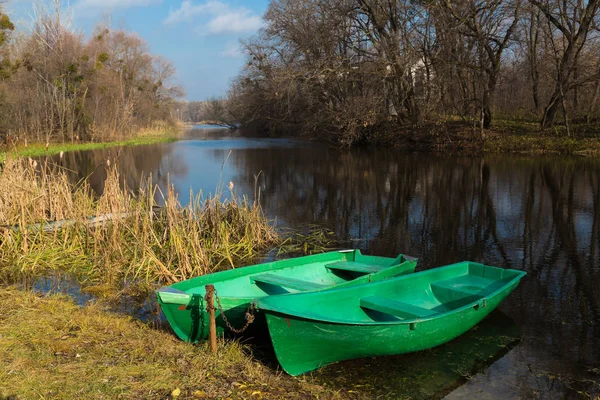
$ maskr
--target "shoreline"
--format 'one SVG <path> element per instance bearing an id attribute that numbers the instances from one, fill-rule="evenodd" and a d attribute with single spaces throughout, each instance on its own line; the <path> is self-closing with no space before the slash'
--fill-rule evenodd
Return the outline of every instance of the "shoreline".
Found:
<path id="1" fill-rule="evenodd" d="M 529 123 L 514 123 L 510 121 L 500 121 L 496 127 L 484 131 L 482 137 L 469 123 L 454 121 L 442 123 L 427 123 L 415 125 L 393 126 L 386 124 L 376 127 L 361 141 L 346 147 L 361 147 L 365 146 L 382 147 L 391 147 L 402 150 L 434 153 L 442 151 L 460 155 L 487 154 L 554 155 L 572 155 L 586 157 L 600 156 L 600 133 L 595 137 L 568 137 L 563 132 L 557 131 L 553 133 L 536 131 L 536 125 Z M 128 139 L 94 142 L 50 143 L 47 149 L 44 143 L 33 143 L 26 146 L 20 144 L 11 150 L 0 145 L 0 163 L 9 156 L 18 157 L 34 157 L 55 155 L 62 152 L 94 150 L 113 147 L 145 145 L 174 142 L 180 140 L 180 132 L 193 126 L 183 123 L 171 128 L 148 132 L 143 130 L 137 135 Z M 322 138 L 309 134 L 286 135 L 287 137 L 311 140 Z M 273 137 L 265 133 L 264 137 Z M 278 137 L 286 136 L 274 135 Z"/>
<path id="2" fill-rule="evenodd" d="M 555 131 L 539 131 L 537 124 L 521 122 L 498 120 L 496 126 L 481 133 L 468 123 L 460 121 L 453 121 L 430 123 L 408 126 L 384 126 L 368 138 L 367 143 L 376 146 L 391 146 L 408 150 L 429 152 L 446 151 L 464 155 L 475 154 L 511 154 L 544 155 L 554 154 L 563 155 L 595 156 L 600 154 L 600 133 L 594 137 L 586 131 L 582 133 L 583 127 L 574 128 L 572 137 L 567 136 L 563 126 Z"/>
<path id="3" fill-rule="evenodd" d="M 465 121 L 449 120 L 447 121 L 431 121 L 415 124 L 398 124 L 387 121 L 367 127 L 356 140 L 351 143 L 344 142 L 343 133 L 332 134 L 326 137 L 313 132 L 303 132 L 292 126 L 282 131 L 260 131 L 248 126 L 244 128 L 262 137 L 296 138 L 310 140 L 320 140 L 342 148 L 365 147 L 389 147 L 400 150 L 423 152 L 450 152 L 455 155 L 508 154 L 535 155 L 572 155 L 589 157 L 600 155 L 600 126 L 584 124 L 572 126 L 570 137 L 564 125 L 542 131 L 536 122 L 505 120 L 497 120 L 495 126 L 481 132 L 471 122 Z"/>
<path id="4" fill-rule="evenodd" d="M 121 140 L 94 142 L 53 143 L 50 143 L 46 149 L 46 144 L 38 143 L 33 143 L 26 146 L 20 145 L 12 149 L 7 149 L 4 147 L 0 147 L 0 162 L 3 162 L 8 156 L 19 157 L 30 157 L 49 156 L 59 154 L 63 152 L 93 150 L 113 147 L 147 145 L 152 144 L 176 142 L 180 139 L 179 134 L 181 128 L 175 128 L 162 131 L 161 133 L 141 134 L 128 139 Z"/>

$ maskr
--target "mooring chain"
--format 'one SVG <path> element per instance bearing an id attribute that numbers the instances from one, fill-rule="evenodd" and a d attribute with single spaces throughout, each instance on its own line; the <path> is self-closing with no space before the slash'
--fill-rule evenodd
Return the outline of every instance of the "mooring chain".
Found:
<path id="1" fill-rule="evenodd" d="M 217 306 L 219 311 L 228 329 L 238 334 L 244 332 L 255 319 L 254 313 L 256 309 L 256 303 L 252 302 L 248 307 L 245 314 L 246 324 L 242 328 L 238 329 L 234 328 L 230 323 L 226 317 L 220 302 L 220 299 L 216 290 L 214 290 L 214 295 L 217 301 Z"/>

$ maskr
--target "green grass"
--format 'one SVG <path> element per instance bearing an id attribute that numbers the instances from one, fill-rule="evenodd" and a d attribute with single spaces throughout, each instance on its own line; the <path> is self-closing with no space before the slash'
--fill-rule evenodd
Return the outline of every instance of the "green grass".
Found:
<path id="1" fill-rule="evenodd" d="M 92 150 L 113 147 L 126 146 L 143 145 L 172 142 L 178 140 L 176 133 L 168 131 L 161 134 L 157 134 L 140 136 L 125 140 L 102 142 L 72 143 L 50 143 L 47 149 L 44 144 L 36 143 L 26 146 L 22 146 L 9 150 L 0 151 L 0 163 L 8 156 L 15 157 L 34 157 L 58 154 L 62 152 Z"/>
<path id="2" fill-rule="evenodd" d="M 498 120 L 492 129 L 486 132 L 482 151 L 492 153 L 512 153 L 545 154 L 592 155 L 600 154 L 600 137 L 593 133 L 600 131 L 587 126 L 575 125 L 572 129 L 573 135 L 569 137 L 564 126 L 559 126 L 542 131 L 539 130 L 539 124 L 529 122 L 506 120 Z"/>
<path id="3" fill-rule="evenodd" d="M 37 399 L 163 399 L 236 398 L 261 399 L 314 398 L 331 399 L 342 398 L 336 391 L 313 382 L 312 377 L 293 378 L 269 368 L 254 360 L 248 347 L 236 341 L 218 341 L 218 353 L 214 355 L 207 344 L 194 345 L 180 341 L 172 334 L 155 329 L 129 317 L 107 312 L 98 303 L 80 308 L 66 297 L 55 295 L 45 297 L 6 286 L 0 292 L 0 389 L 0 398 Z"/>
<path id="4" fill-rule="evenodd" d="M 497 118 L 494 122 L 492 129 L 485 132 L 485 139 L 482 150 L 491 153 L 515 153 L 538 154 L 561 154 L 594 155 L 600 154 L 600 125 L 574 124 L 570 127 L 570 137 L 565 125 L 557 125 L 540 131 L 539 121 L 519 119 Z"/>

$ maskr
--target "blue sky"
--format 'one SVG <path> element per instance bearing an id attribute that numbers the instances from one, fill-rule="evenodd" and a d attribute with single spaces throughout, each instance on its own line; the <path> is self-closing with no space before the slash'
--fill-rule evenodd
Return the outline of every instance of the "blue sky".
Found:
<path id="1" fill-rule="evenodd" d="M 185 88 L 188 100 L 202 100 L 210 97 L 225 95 L 232 78 L 238 74 L 244 62 L 244 58 L 239 49 L 239 40 L 247 38 L 256 33 L 263 24 L 262 16 L 267 8 L 268 0 L 69 0 L 61 0 L 64 7 L 70 6 L 74 28 L 89 34 L 97 23 L 110 20 L 112 26 L 136 32 L 147 41 L 153 54 L 159 54 L 172 61 L 177 70 L 177 83 Z M 30 24 L 33 13 L 33 2 L 24 0 L 9 0 L 3 6 L 20 28 L 26 29 Z"/>

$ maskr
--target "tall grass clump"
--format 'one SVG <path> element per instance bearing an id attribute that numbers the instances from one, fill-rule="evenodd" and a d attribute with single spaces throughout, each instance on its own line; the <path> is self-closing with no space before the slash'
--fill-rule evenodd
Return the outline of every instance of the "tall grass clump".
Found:
<path id="1" fill-rule="evenodd" d="M 148 178 L 142 188 L 134 193 L 128 189 L 114 164 L 106 163 L 107 177 L 102 195 L 95 195 L 85 181 L 74 183 L 69 181 L 66 170 L 19 159 L 5 160 L 0 173 L 0 280 L 6 283 L 29 281 L 33 278 L 55 272 L 71 274 L 90 284 L 102 283 L 118 286 L 134 283 L 165 284 L 227 268 L 233 268 L 253 260 L 266 248 L 278 242 L 278 236 L 265 217 L 259 204 L 236 196 L 232 187 L 230 199 L 225 199 L 221 192 L 207 198 L 194 194 L 189 205 L 182 206 L 171 184 L 163 192 Z"/>

